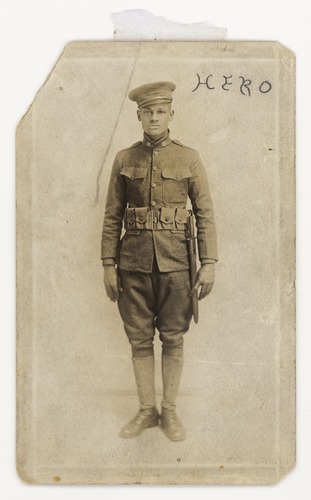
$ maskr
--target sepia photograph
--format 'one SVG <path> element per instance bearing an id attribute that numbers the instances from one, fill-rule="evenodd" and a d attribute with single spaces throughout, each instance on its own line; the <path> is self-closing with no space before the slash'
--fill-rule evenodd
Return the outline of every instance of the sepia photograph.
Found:
<path id="1" fill-rule="evenodd" d="M 67 45 L 29 109 L 19 123 L 16 136 L 17 180 L 17 470 L 23 481 L 40 484 L 274 484 L 291 471 L 295 463 L 295 55 L 277 42 L 113 42 L 72 42 Z"/>

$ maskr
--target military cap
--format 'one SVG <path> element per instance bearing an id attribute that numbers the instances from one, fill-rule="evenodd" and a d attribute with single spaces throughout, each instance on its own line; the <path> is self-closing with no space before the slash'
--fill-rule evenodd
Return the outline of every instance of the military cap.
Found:
<path id="1" fill-rule="evenodd" d="M 152 104 L 160 102 L 172 102 L 172 93 L 176 87 L 174 83 L 167 81 L 160 81 L 158 82 L 148 83 L 134 89 L 130 92 L 128 96 L 131 101 L 136 101 L 139 108 Z"/>

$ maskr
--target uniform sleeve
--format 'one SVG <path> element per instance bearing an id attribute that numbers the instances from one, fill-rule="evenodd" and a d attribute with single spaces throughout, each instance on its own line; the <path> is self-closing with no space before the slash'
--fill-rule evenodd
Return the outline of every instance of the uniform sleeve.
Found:
<path id="1" fill-rule="evenodd" d="M 122 166 L 119 153 L 118 152 L 113 164 L 108 190 L 104 219 L 102 232 L 101 249 L 101 256 L 103 265 L 112 265 L 116 263 L 120 241 L 124 213 L 126 206 L 126 186 L 123 177 L 120 173 Z"/>
<path id="2" fill-rule="evenodd" d="M 198 154 L 196 152 L 191 166 L 192 176 L 189 181 L 189 196 L 191 200 L 193 211 L 196 219 L 198 247 L 199 257 L 201 264 L 210 262 L 210 263 L 218 261 L 217 242 L 213 206 L 206 171 Z"/>

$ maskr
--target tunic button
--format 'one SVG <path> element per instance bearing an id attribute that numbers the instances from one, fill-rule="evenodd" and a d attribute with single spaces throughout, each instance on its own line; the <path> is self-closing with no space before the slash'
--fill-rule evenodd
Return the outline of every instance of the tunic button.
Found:
<path id="1" fill-rule="evenodd" d="M 156 183 L 154 181 L 151 185 L 152 188 L 155 188 L 156 187 Z"/>
<path id="2" fill-rule="evenodd" d="M 150 144 L 152 143 L 148 142 L 145 144 L 150 147 L 152 145 Z"/>
<path id="3" fill-rule="evenodd" d="M 162 146 L 166 146 L 167 144 L 166 140 L 165 142 L 164 140 L 162 143 Z"/>
<path id="4" fill-rule="evenodd" d="M 165 222 L 169 222 L 169 217 L 165 217 Z"/>
<path id="5" fill-rule="evenodd" d="M 155 200 L 154 202 L 153 200 L 151 203 L 152 206 L 155 206 L 156 204 Z"/>
<path id="6" fill-rule="evenodd" d="M 154 153 L 155 156 L 158 155 L 158 151 L 155 150 Z"/>
<path id="7" fill-rule="evenodd" d="M 157 166 L 155 164 L 153 167 L 153 171 L 156 171 L 157 170 Z"/>

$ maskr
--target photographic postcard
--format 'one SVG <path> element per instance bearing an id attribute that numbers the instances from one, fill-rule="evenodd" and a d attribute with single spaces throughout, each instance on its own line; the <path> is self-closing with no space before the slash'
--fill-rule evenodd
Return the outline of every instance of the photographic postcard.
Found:
<path id="1" fill-rule="evenodd" d="M 295 465 L 295 58 L 292 52 L 277 42 L 75 42 L 69 43 L 17 128 L 17 469 L 22 480 L 37 484 L 273 484 L 287 474 Z M 191 252 L 189 213 L 194 215 L 195 279 L 190 284 Z M 190 289 L 196 282 L 200 294 L 197 323 L 192 316 L 195 301 Z"/>

